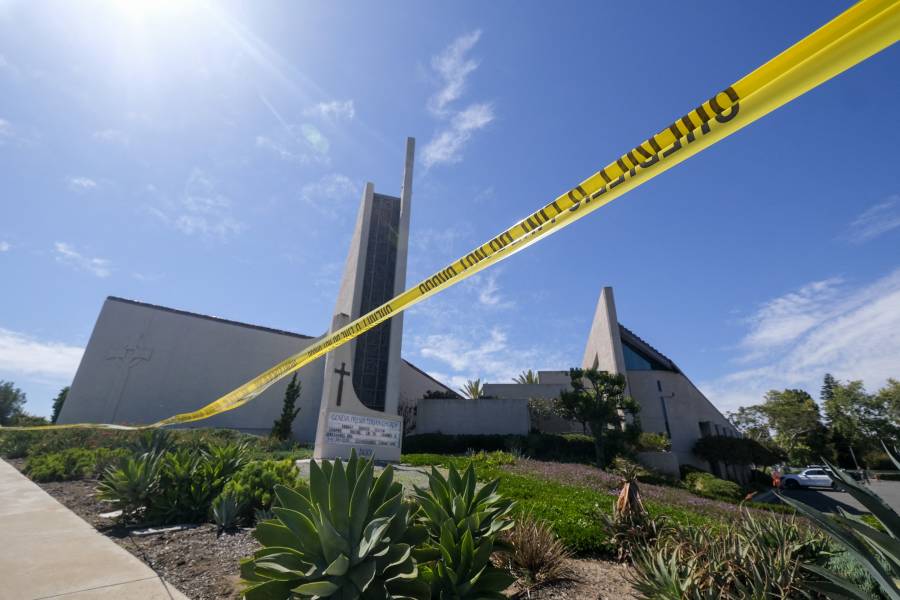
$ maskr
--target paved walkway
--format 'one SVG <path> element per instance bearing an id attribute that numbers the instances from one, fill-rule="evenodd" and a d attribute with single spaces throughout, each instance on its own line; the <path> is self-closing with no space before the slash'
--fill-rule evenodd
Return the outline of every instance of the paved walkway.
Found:
<path id="1" fill-rule="evenodd" d="M 61 504 L 6 462 L 0 460 L 0 600 L 38 600 L 42 599 L 91 600 L 187 600 L 186 596 L 164 581 L 148 566 L 99 532 Z"/>

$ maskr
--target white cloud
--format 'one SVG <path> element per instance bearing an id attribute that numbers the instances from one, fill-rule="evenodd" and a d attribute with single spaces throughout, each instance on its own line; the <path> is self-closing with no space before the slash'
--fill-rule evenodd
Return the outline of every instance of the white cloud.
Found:
<path id="1" fill-rule="evenodd" d="M 804 285 L 798 290 L 764 303 L 747 321 L 752 327 L 739 344 L 749 353 L 743 359 L 750 360 L 757 356 L 790 343 L 826 319 L 836 310 L 841 310 L 835 304 L 843 281 L 839 278 L 832 278 Z"/>
<path id="2" fill-rule="evenodd" d="M 883 201 L 869 208 L 860 214 L 850 225 L 847 236 L 849 240 L 855 243 L 864 243 L 900 227 L 900 194 L 893 194 Z"/>
<path id="3" fill-rule="evenodd" d="M 28 375 L 40 375 L 64 382 L 70 382 L 75 373 L 84 350 L 83 348 L 62 343 L 41 341 L 25 334 L 0 328 L 0 363 L 4 372 Z"/>
<path id="4" fill-rule="evenodd" d="M 68 177 L 68 186 L 70 190 L 77 192 L 86 192 L 94 189 L 98 187 L 98 185 L 96 181 L 90 178 L 82 176 Z"/>
<path id="5" fill-rule="evenodd" d="M 510 344 L 507 333 L 503 328 L 495 326 L 489 329 L 472 328 L 454 333 L 445 333 L 428 335 L 416 338 L 414 342 L 417 352 L 421 357 L 441 363 L 445 368 L 436 370 L 432 375 L 440 381 L 450 382 L 457 387 L 469 379 L 479 378 L 490 383 L 510 383 L 516 375 L 529 368 L 536 369 L 548 364 L 558 365 L 568 364 L 561 355 L 550 355 L 547 351 L 534 347 L 523 347 Z"/>
<path id="6" fill-rule="evenodd" d="M 324 119 L 333 121 L 346 120 L 352 120 L 355 116 L 355 108 L 353 100 L 348 100 L 342 101 L 334 100 L 329 102 L 321 102 L 304 110 L 304 115 L 312 117 L 319 117 Z"/>
<path id="7" fill-rule="evenodd" d="M 0 252 L 6 252 L 10 250 L 11 248 L 11 244 L 5 241 L 0 241 Z"/>
<path id="8" fill-rule="evenodd" d="M 322 214 L 332 217 L 336 217 L 346 212 L 352 201 L 360 193 L 357 185 L 344 175 L 335 173 L 323 176 L 319 181 L 306 184 L 301 188 L 300 197 L 302 201 Z"/>
<path id="9" fill-rule="evenodd" d="M 92 134 L 94 140 L 107 143 L 125 144 L 129 141 L 127 136 L 123 131 L 115 129 L 107 129 L 96 131 Z"/>
<path id="10" fill-rule="evenodd" d="M 469 281 L 478 288 L 478 300 L 481 305 L 496 309 L 504 309 L 514 307 L 514 302 L 505 299 L 500 292 L 500 287 L 497 281 L 498 274 L 495 271 L 478 274 Z"/>
<path id="11" fill-rule="evenodd" d="M 450 125 L 440 131 L 428 142 L 423 151 L 423 162 L 427 168 L 440 163 L 452 164 L 460 162 L 462 158 L 462 150 L 474 132 L 483 128 L 494 119 L 493 107 L 489 104 L 474 104 L 452 117 Z"/>
<path id="12" fill-rule="evenodd" d="M 181 196 L 175 202 L 169 201 L 157 206 L 149 205 L 144 208 L 164 223 L 187 235 L 197 235 L 206 239 L 224 240 L 243 231 L 246 226 L 233 215 L 231 200 L 217 190 L 216 183 L 212 177 L 199 168 L 194 168 L 188 178 Z M 159 194 L 155 187 L 149 186 L 146 191 L 153 195 Z"/>
<path id="13" fill-rule="evenodd" d="M 107 259 L 85 256 L 78 252 L 69 244 L 62 242 L 57 242 L 54 244 L 56 255 L 56 261 L 73 267 L 79 270 L 87 271 L 100 278 L 108 277 L 112 273 L 111 262 Z"/>
<path id="14" fill-rule="evenodd" d="M 480 39 L 481 31 L 477 30 L 460 36 L 438 55 L 432 58 L 431 65 L 433 69 L 441 77 L 443 86 L 429 99 L 428 106 L 430 111 L 438 115 L 444 115 L 448 105 L 460 97 L 464 91 L 468 75 L 477 69 L 479 64 L 476 60 L 470 59 L 466 55 Z"/>
<path id="15" fill-rule="evenodd" d="M 481 32 L 477 30 L 458 38 L 440 54 L 432 58 L 431 66 L 441 79 L 442 87 L 428 100 L 428 110 L 444 123 L 426 145 L 423 151 L 423 162 L 427 168 L 437 164 L 452 164 L 462 161 L 462 151 L 475 132 L 487 126 L 494 118 L 493 106 L 489 103 L 481 102 L 471 104 L 462 111 L 453 110 L 451 105 L 462 96 L 465 89 L 468 76 L 478 68 L 479 62 L 466 56 L 480 38 Z"/>
<path id="16" fill-rule="evenodd" d="M 757 319 L 740 345 L 749 366 L 700 385 L 708 397 L 725 410 L 760 402 L 767 390 L 793 387 L 805 389 L 815 396 L 821 384 L 821 378 L 827 371 L 844 380 L 862 379 L 871 390 L 880 387 L 888 377 L 898 377 L 900 365 L 900 268 L 870 284 L 854 290 L 837 278 L 803 285 L 797 291 L 766 303 L 757 313 Z"/>

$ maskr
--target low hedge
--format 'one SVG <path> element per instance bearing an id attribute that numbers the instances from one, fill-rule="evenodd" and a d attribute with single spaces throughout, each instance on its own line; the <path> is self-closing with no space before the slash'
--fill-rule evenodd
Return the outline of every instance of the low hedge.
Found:
<path id="1" fill-rule="evenodd" d="M 129 454 L 127 450 L 100 448 L 94 449 L 72 448 L 63 451 L 31 456 L 27 461 L 23 472 L 33 480 L 38 482 L 59 481 L 65 481 L 97 476 L 103 473 L 107 467 L 114 465 L 119 460 Z"/>
<path id="2" fill-rule="evenodd" d="M 744 495 L 741 487 L 736 483 L 718 478 L 709 473 L 694 471 L 688 473 L 684 479 L 684 485 L 692 492 L 698 495 L 712 499 L 730 502 L 738 502 L 742 499 Z"/>
<path id="3" fill-rule="evenodd" d="M 594 441 L 590 436 L 579 434 L 559 434 L 533 433 L 526 435 L 452 435 L 437 433 L 429 433 L 406 436 L 403 441 L 403 453 L 461 454 L 482 451 L 486 452 L 505 451 L 535 459 L 552 461 L 593 463 L 595 459 Z"/>

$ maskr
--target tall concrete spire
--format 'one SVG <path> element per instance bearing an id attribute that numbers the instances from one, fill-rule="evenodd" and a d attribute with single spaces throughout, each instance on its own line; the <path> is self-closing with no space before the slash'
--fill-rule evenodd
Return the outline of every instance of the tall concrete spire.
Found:
<path id="1" fill-rule="evenodd" d="M 317 458 L 347 457 L 353 447 L 362 455 L 390 461 L 399 460 L 402 419 L 397 416 L 402 333 L 402 315 L 397 315 L 387 322 L 377 326 L 350 342 L 326 355 L 324 383 L 316 437 L 315 454 Z M 414 157 L 414 139 L 408 138 L 406 146 L 404 174 L 400 198 L 375 192 L 373 184 L 367 183 L 364 190 L 330 331 L 334 331 L 384 303 L 405 289 Z"/>

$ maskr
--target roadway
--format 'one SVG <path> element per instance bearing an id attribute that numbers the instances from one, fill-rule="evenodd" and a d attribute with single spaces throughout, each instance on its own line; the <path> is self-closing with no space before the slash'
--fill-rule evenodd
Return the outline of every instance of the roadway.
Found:
<path id="1" fill-rule="evenodd" d="M 835 491 L 829 489 L 811 488 L 802 488 L 794 490 L 782 490 L 786 496 L 806 503 L 823 512 L 837 512 L 838 507 L 842 508 L 852 514 L 859 514 L 863 512 L 867 512 L 861 504 L 847 492 Z M 868 487 L 877 494 L 900 515 L 900 482 L 874 481 Z M 771 492 L 765 492 L 759 496 L 758 501 L 778 501 Z"/>

